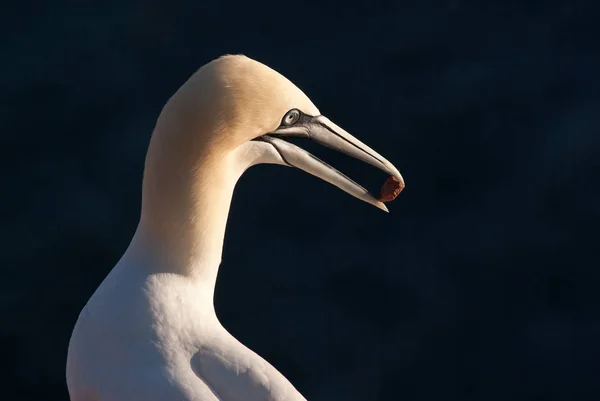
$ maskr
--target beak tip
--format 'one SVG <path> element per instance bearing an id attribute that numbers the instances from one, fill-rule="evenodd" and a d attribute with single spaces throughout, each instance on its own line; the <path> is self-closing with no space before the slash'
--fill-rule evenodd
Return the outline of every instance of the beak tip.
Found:
<path id="1" fill-rule="evenodd" d="M 405 187 L 405 182 L 402 175 L 398 172 L 396 176 L 395 174 L 395 178 L 399 181 L 400 185 L 400 191 L 402 191 Z"/>

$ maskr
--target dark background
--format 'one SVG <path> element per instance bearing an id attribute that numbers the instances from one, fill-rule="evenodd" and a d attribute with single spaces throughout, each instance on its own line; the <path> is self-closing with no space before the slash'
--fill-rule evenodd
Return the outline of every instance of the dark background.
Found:
<path id="1" fill-rule="evenodd" d="M 117 1 L 19 3 L 3 7 L 0 41 L 1 212 L 0 343 L 2 347 L 2 400 L 68 400 L 64 374 L 68 340 L 79 311 L 127 247 L 139 218 L 142 166 L 151 130 L 165 101 L 199 66 L 225 53 L 243 53 L 280 71 L 308 94 L 324 114 L 383 154 L 402 171 L 408 186 L 386 214 L 305 173 L 276 166 L 257 166 L 243 176 L 234 194 L 216 300 L 220 320 L 237 337 L 280 369 L 310 401 L 390 400 L 572 401 L 600 399 L 600 266 L 598 262 L 600 199 L 597 179 L 600 172 L 600 43 L 598 2 L 508 1 L 497 3 L 454 0 L 412 2 L 315 0 L 288 2 Z M 318 148 L 316 153 L 360 182 L 377 189 L 385 178 L 369 166 Z"/>

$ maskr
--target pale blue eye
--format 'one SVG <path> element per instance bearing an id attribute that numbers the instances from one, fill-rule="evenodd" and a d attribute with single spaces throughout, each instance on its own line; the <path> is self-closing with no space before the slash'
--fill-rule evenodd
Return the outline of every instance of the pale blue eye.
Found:
<path id="1" fill-rule="evenodd" d="M 281 122 L 285 125 L 292 125 L 297 122 L 300 116 L 299 110 L 293 109 L 289 111 L 288 111 Z"/>

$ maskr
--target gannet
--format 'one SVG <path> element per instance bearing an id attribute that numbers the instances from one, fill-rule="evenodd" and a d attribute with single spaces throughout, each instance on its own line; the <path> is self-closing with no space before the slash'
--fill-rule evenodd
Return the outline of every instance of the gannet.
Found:
<path id="1" fill-rule="evenodd" d="M 215 312 L 213 298 L 218 269 L 220 264 L 226 224 L 235 184 L 246 169 L 260 163 L 278 164 L 297 168 L 325 180 L 357 198 L 387 211 L 386 206 L 357 183 L 285 138 L 306 137 L 377 167 L 403 183 L 400 172 L 386 159 L 325 117 L 302 91 L 275 70 L 243 55 L 226 55 L 201 67 L 167 102 L 160 114 L 151 137 L 144 168 L 141 215 L 137 228 L 128 248 L 80 313 L 69 343 L 66 376 L 71 401 L 297 401 L 306 399 L 278 370 L 231 335 L 220 323 Z"/>

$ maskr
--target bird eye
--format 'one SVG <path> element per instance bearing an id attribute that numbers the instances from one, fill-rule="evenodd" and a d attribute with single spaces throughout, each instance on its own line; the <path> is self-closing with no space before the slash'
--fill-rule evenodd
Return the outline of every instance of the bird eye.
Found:
<path id="1" fill-rule="evenodd" d="M 296 109 L 291 109 L 293 110 L 288 111 L 283 118 L 282 123 L 284 125 L 290 126 L 297 122 L 300 116 L 300 112 Z"/>

